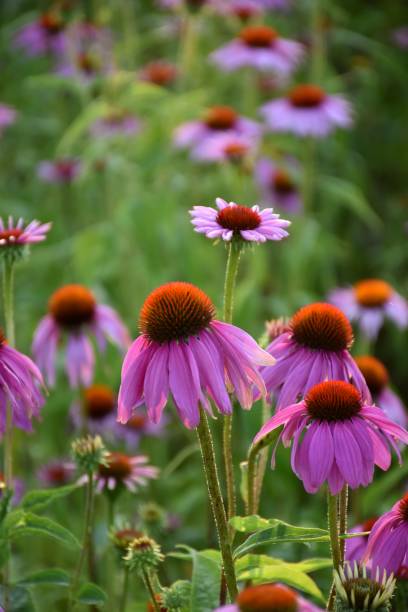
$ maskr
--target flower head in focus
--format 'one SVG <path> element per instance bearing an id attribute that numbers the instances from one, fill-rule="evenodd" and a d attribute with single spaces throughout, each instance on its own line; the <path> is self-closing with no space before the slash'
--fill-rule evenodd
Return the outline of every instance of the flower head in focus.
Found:
<path id="1" fill-rule="evenodd" d="M 43 224 L 36 220 L 31 221 L 29 224 L 25 225 L 23 219 L 19 218 L 16 222 L 11 215 L 6 222 L 1 216 L 0 219 L 0 257 L 11 263 L 20 258 L 24 255 L 30 245 L 40 242 L 45 240 L 52 224 L 48 223 Z"/>

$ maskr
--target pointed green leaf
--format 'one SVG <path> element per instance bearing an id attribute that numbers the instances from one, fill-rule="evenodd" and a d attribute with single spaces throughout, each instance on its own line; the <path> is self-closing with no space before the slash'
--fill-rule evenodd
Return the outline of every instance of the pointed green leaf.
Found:
<path id="1" fill-rule="evenodd" d="M 322 593 L 316 584 L 306 573 L 294 568 L 289 564 L 282 562 L 280 564 L 272 565 L 266 565 L 245 571 L 238 575 L 238 579 L 243 581 L 250 580 L 257 584 L 272 582 L 282 582 L 302 591 L 314 597 L 320 601 L 325 602 Z"/>
<path id="2" fill-rule="evenodd" d="M 76 600 L 80 603 L 84 604 L 100 606 L 104 606 L 107 600 L 107 596 L 105 592 L 98 585 L 89 582 L 82 585 L 78 593 L 77 592 Z"/>
<path id="3" fill-rule="evenodd" d="M 322 176 L 320 179 L 320 186 L 324 194 L 330 197 L 335 202 L 346 207 L 368 225 L 377 229 L 381 224 L 381 220 L 370 206 L 359 187 L 348 181 L 332 176 Z"/>
<path id="4" fill-rule="evenodd" d="M 47 517 L 41 517 L 31 513 L 21 512 L 19 520 L 9 529 L 8 536 L 10 539 L 14 539 L 30 535 L 44 535 L 57 540 L 69 548 L 79 548 L 80 544 L 74 535 L 64 527 Z"/>
<path id="5" fill-rule="evenodd" d="M 267 566 L 273 566 L 285 564 L 288 568 L 292 568 L 293 570 L 307 573 L 316 571 L 320 569 L 324 569 L 332 567 L 332 558 L 312 558 L 297 562 L 287 562 L 277 558 L 270 557 L 266 555 L 248 554 L 236 560 L 235 567 L 238 575 L 246 571 Z"/>
<path id="6" fill-rule="evenodd" d="M 21 507 L 27 510 L 36 512 L 43 509 L 58 499 L 66 496 L 78 489 L 78 485 L 75 483 L 67 486 L 59 487 L 52 489 L 44 489 L 31 491 L 24 496 L 21 502 Z"/>
<path id="7" fill-rule="evenodd" d="M 48 585 L 54 585 L 67 587 L 70 583 L 70 577 L 69 573 L 64 570 L 55 568 L 56 569 L 46 569 L 35 572 L 18 581 L 17 585 L 25 586 Z"/>

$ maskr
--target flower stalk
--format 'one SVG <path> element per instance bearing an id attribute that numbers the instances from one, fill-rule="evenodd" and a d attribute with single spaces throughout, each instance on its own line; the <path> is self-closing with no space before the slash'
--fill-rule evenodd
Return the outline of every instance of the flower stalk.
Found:
<path id="1" fill-rule="evenodd" d="M 341 566 L 341 548 L 339 534 L 339 529 L 338 512 L 339 500 L 337 495 L 332 495 L 328 489 L 327 495 L 328 517 L 328 528 L 329 532 L 331 553 L 333 562 L 333 568 L 336 572 Z M 331 612 L 334 608 L 335 594 L 336 593 L 334 585 L 332 586 L 328 600 L 326 609 Z"/>

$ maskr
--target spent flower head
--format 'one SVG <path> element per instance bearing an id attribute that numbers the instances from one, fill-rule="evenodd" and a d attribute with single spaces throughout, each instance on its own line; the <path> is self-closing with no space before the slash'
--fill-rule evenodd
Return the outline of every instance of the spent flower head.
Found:
<path id="1" fill-rule="evenodd" d="M 101 437 L 97 435 L 95 436 L 90 435 L 74 440 L 71 445 L 72 453 L 79 469 L 84 472 L 94 472 L 98 469 L 100 465 L 107 465 L 108 453 Z"/>
<path id="2" fill-rule="evenodd" d="M 396 582 L 393 574 L 387 575 L 385 569 L 380 577 L 378 567 L 375 577 L 368 578 L 366 568 L 363 564 L 360 568 L 355 561 L 353 565 L 346 564 L 345 569 L 341 568 L 334 572 L 334 577 L 337 595 L 336 600 L 336 612 L 358 612 L 362 611 L 373 612 L 389 612 L 391 609 L 391 600 Z"/>
<path id="3" fill-rule="evenodd" d="M 145 571 L 155 570 L 159 564 L 164 560 L 164 556 L 161 552 L 161 549 L 155 540 L 147 536 L 142 536 L 131 541 L 127 549 L 127 553 L 124 559 L 130 570 L 142 575 Z"/>

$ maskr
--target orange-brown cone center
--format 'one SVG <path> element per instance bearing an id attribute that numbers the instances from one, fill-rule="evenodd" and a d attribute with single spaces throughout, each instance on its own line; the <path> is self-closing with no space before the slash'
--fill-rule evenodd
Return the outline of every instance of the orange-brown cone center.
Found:
<path id="1" fill-rule="evenodd" d="M 117 547 L 122 548 L 120 549 L 126 550 L 131 542 L 135 539 L 142 537 L 143 533 L 139 531 L 134 529 L 129 528 L 127 529 L 120 530 L 114 533 L 114 541 Z"/>
<path id="2" fill-rule="evenodd" d="M 92 293 L 85 287 L 81 285 L 66 285 L 58 290 L 51 296 L 48 307 L 50 313 L 58 324 L 67 328 L 79 327 L 80 325 L 90 323 L 94 316 L 96 306 L 96 302 Z"/>
<path id="3" fill-rule="evenodd" d="M 64 484 L 68 479 L 68 474 L 66 468 L 62 465 L 53 465 L 48 468 L 47 472 L 47 476 L 50 481 L 54 484 Z"/>
<path id="4" fill-rule="evenodd" d="M 361 409 L 361 396 L 357 389 L 352 385 L 344 381 L 325 381 L 312 387 L 305 397 L 305 403 L 310 416 L 317 420 L 332 421 L 343 421 L 351 418 L 359 413 Z"/>
<path id="5" fill-rule="evenodd" d="M 63 22 L 59 16 L 54 13 L 49 12 L 43 14 L 40 19 L 40 23 L 42 28 L 46 30 L 50 34 L 56 34 L 60 32 L 63 28 Z"/>
<path id="6" fill-rule="evenodd" d="M 115 406 L 115 395 L 111 389 L 108 386 L 100 384 L 96 384 L 88 388 L 84 391 L 84 406 L 88 417 L 95 420 L 102 419 L 113 411 Z"/>
<path id="7" fill-rule="evenodd" d="M 237 120 L 237 114 L 234 109 L 228 106 L 214 106 L 207 110 L 204 116 L 204 121 L 206 125 L 210 128 L 214 130 L 225 130 L 233 128 Z"/>
<path id="8" fill-rule="evenodd" d="M 349 348 L 353 341 L 353 334 L 351 325 L 347 318 L 341 310 L 331 304 L 321 303 L 314 303 L 300 309 L 293 317 L 291 321 L 291 327 L 295 341 L 299 344 L 312 349 L 318 349 L 330 351 L 340 351 Z"/>
<path id="9" fill-rule="evenodd" d="M 21 229 L 16 229 L 18 228 L 14 229 L 0 231 L 0 247 L 3 246 L 7 245 L 7 246 L 15 244 L 17 239 L 23 234 L 23 230 Z"/>
<path id="10" fill-rule="evenodd" d="M 299 85 L 293 88 L 289 95 L 289 99 L 292 105 L 296 107 L 303 108 L 309 108 L 318 107 L 324 100 L 326 96 L 325 92 L 319 87 L 315 85 L 309 84 L 302 84 L 304 85 Z"/>
<path id="11" fill-rule="evenodd" d="M 388 372 L 383 363 L 374 357 L 367 355 L 362 356 L 358 356 L 355 360 L 366 381 L 368 387 L 370 391 L 374 396 L 381 392 L 386 386 L 388 384 L 389 378 Z"/>
<path id="12" fill-rule="evenodd" d="M 267 26 L 260 25 L 256 26 L 247 26 L 241 31 L 239 36 L 242 41 L 248 46 L 256 48 L 267 48 L 271 46 L 278 37 L 278 33 L 274 29 Z"/>
<path id="13" fill-rule="evenodd" d="M 401 516 L 404 521 L 408 522 L 408 493 L 400 500 L 399 505 L 399 512 Z"/>
<path id="14" fill-rule="evenodd" d="M 248 147 L 245 143 L 238 141 L 232 141 L 225 145 L 224 149 L 224 153 L 229 160 L 238 162 L 242 160 L 248 152 Z"/>
<path id="15" fill-rule="evenodd" d="M 146 416 L 141 414 L 136 414 L 138 415 L 134 415 L 127 421 L 126 426 L 135 431 L 141 431 L 145 426 L 147 422 L 147 418 Z"/>
<path id="16" fill-rule="evenodd" d="M 359 282 L 354 285 L 354 291 L 357 302 L 362 306 L 368 308 L 375 308 L 380 307 L 390 300 L 392 293 L 392 289 L 390 285 L 381 279 L 367 279 Z"/>
<path id="17" fill-rule="evenodd" d="M 131 461 L 129 456 L 119 452 L 111 452 L 108 456 L 107 461 L 107 465 L 99 465 L 99 476 L 106 478 L 113 478 L 120 481 L 131 475 L 132 469 Z"/>
<path id="18" fill-rule="evenodd" d="M 375 523 L 377 522 L 378 518 L 379 517 L 374 517 L 367 519 L 362 525 L 362 531 L 365 532 L 371 532 L 372 529 Z"/>
<path id="19" fill-rule="evenodd" d="M 219 212 L 216 219 L 218 224 L 227 229 L 235 231 L 233 232 L 238 232 L 242 230 L 253 230 L 259 227 L 261 220 L 259 213 L 246 206 L 238 205 L 234 206 L 227 206 L 221 210 Z"/>
<path id="20" fill-rule="evenodd" d="M 296 612 L 298 608 L 296 594 L 288 588 L 282 585 L 270 584 L 263 584 L 265 585 L 252 586 L 245 589 L 239 594 L 236 602 L 240 612 Z"/>
<path id="21" fill-rule="evenodd" d="M 192 284 L 183 282 L 173 282 L 162 286 L 153 291 L 146 300 L 141 310 L 139 321 L 140 328 L 143 334 L 152 341 L 162 343 L 174 340 L 184 340 L 191 336 L 195 336 L 208 327 L 215 315 L 215 309 L 211 301 L 205 293 Z"/>
<path id="22" fill-rule="evenodd" d="M 157 85 L 162 86 L 168 85 L 174 81 L 177 75 L 177 71 L 176 67 L 169 63 L 164 61 L 157 61 L 149 64 L 145 67 L 144 72 L 144 76 L 146 80 Z"/>
<path id="23" fill-rule="evenodd" d="M 294 192 L 295 188 L 292 180 L 290 176 L 286 171 L 282 169 L 278 169 L 273 175 L 272 180 L 272 186 L 275 191 L 283 195 L 289 194 Z"/>

